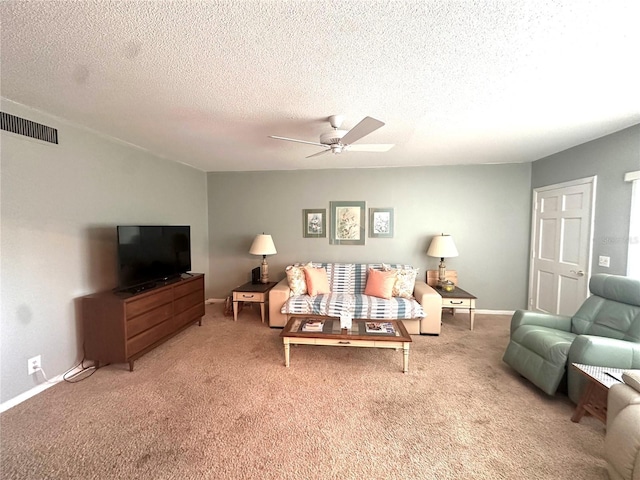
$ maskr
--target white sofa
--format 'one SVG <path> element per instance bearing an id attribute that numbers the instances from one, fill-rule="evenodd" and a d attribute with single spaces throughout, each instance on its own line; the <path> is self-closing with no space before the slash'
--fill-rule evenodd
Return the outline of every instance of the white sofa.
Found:
<path id="1" fill-rule="evenodd" d="M 346 304 L 358 306 L 350 312 L 354 318 L 368 318 L 373 309 L 368 305 L 373 305 L 377 315 L 374 319 L 381 319 L 380 315 L 389 320 L 401 319 L 410 334 L 440 335 L 441 328 L 442 300 L 438 293 L 424 281 L 416 280 L 412 299 L 394 298 L 387 300 L 364 295 L 367 269 L 383 270 L 385 266 L 392 269 L 407 269 L 412 267 L 405 265 L 326 263 L 313 263 L 313 267 L 327 269 L 331 294 L 313 296 L 305 295 L 293 296 L 286 276 L 269 293 L 269 327 L 284 327 L 289 317 L 295 314 L 304 314 L 299 307 L 308 305 L 309 309 L 305 314 L 338 316 Z"/>
<path id="2" fill-rule="evenodd" d="M 618 384 L 611 387 L 608 394 L 607 419 L 605 442 L 605 455 L 609 475 L 612 480 L 640 480 L 640 370 L 631 370 L 624 372 L 622 377 L 625 383 Z"/>

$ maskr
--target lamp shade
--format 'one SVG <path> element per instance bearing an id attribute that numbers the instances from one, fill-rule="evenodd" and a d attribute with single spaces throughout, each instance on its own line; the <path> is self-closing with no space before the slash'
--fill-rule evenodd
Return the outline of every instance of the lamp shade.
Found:
<path id="1" fill-rule="evenodd" d="M 454 257 L 458 256 L 458 251 L 451 236 L 443 234 L 433 238 L 427 251 L 427 255 L 433 257 L 443 258 Z"/>
<path id="2" fill-rule="evenodd" d="M 263 234 L 258 234 L 255 238 L 250 248 L 249 253 L 255 255 L 272 255 L 277 253 L 276 248 L 272 239 L 271 235 Z"/>

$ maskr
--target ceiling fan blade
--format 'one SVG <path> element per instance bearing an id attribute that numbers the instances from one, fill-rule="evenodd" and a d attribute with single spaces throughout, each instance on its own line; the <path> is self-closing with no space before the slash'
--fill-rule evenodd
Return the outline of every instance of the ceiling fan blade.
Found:
<path id="1" fill-rule="evenodd" d="M 268 136 L 271 138 L 282 140 L 295 142 L 300 143 L 309 144 L 313 145 L 326 147 L 326 145 L 321 143 L 301 140 L 284 137 L 276 136 Z"/>
<path id="2" fill-rule="evenodd" d="M 375 152 L 384 152 L 388 151 L 396 145 L 394 144 L 352 144 L 345 147 L 348 151 L 354 151 Z"/>
<path id="3" fill-rule="evenodd" d="M 341 140 L 341 144 L 350 144 L 371 133 L 376 130 L 385 125 L 385 123 L 371 117 L 366 117 L 352 128 Z"/>
<path id="4" fill-rule="evenodd" d="M 316 153 L 306 157 L 306 158 L 310 158 L 322 155 L 328 153 L 332 152 L 331 148 L 324 150 L 320 152 Z"/>

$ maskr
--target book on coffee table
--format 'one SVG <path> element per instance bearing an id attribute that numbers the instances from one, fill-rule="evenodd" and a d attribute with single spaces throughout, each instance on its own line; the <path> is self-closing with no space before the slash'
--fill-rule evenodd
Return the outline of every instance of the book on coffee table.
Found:
<path id="1" fill-rule="evenodd" d="M 324 325 L 324 321 L 313 321 L 309 320 L 304 323 L 302 327 L 302 331 L 305 332 L 322 332 L 323 330 Z"/>
<path id="2" fill-rule="evenodd" d="M 369 321 L 365 323 L 365 329 L 367 333 L 372 333 L 391 334 L 395 333 L 394 327 L 393 327 L 392 323 L 388 322 L 373 322 Z"/>

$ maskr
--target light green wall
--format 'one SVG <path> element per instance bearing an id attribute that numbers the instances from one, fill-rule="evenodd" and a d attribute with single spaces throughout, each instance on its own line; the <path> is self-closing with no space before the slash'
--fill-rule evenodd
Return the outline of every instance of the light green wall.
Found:
<path id="1" fill-rule="evenodd" d="M 458 271 L 460 286 L 478 297 L 477 308 L 503 310 L 525 307 L 526 299 L 529 237 L 530 233 L 530 164 L 463 166 L 268 172 L 208 173 L 210 260 L 212 294 L 219 298 L 228 295 L 232 288 L 250 279 L 249 272 L 262 261 L 248 253 L 254 235 L 263 232 L 273 235 L 278 254 L 268 257 L 271 278 L 277 280 L 283 278 L 285 265 L 302 261 L 387 262 L 408 263 L 420 268 L 422 277 L 426 269 L 437 269 L 438 260 L 425 255 L 431 237 L 444 232 L 453 236 L 460 255 L 447 260 L 447 268 Z M 331 246 L 328 239 L 310 239 L 302 237 L 302 209 L 329 208 L 329 201 L 366 201 L 366 207 L 393 207 L 395 212 L 395 237 L 390 239 L 366 239 L 366 246 Z"/>
<path id="2" fill-rule="evenodd" d="M 82 336 L 77 298 L 86 294 L 116 286 L 115 226 L 119 224 L 190 224 L 192 229 L 192 270 L 208 273 L 208 248 L 206 174 L 175 162 L 154 157 L 141 150 L 118 143 L 6 100 L 2 99 L 2 111 L 58 128 L 59 146 L 1 131 L 1 285 L 0 401 L 4 402 L 33 388 L 42 382 L 42 376 L 27 376 L 27 358 L 41 354 L 43 368 L 49 377 L 55 377 L 77 364 L 82 358 Z"/>
<path id="3" fill-rule="evenodd" d="M 532 187 L 535 188 L 597 175 L 596 205 L 594 223 L 592 273 L 607 273 L 626 276 L 632 184 L 624 181 L 624 173 L 640 170 L 640 124 L 618 132 L 575 147 L 532 163 Z M 601 255 L 610 257 L 610 268 L 598 267 L 598 259 Z"/>

